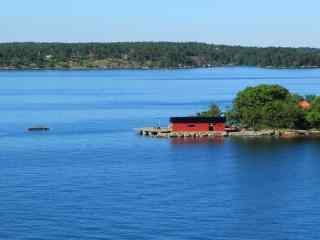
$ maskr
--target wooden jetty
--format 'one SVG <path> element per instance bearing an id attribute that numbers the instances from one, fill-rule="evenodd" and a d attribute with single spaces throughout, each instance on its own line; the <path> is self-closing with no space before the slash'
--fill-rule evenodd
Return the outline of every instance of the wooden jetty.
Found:
<path id="1" fill-rule="evenodd" d="M 140 135 L 145 136 L 163 138 L 198 138 L 205 137 L 228 136 L 227 132 L 204 131 L 198 131 L 194 132 L 186 131 L 174 131 L 170 128 L 154 128 L 150 127 L 152 128 L 140 128 L 135 130 L 140 134 Z"/>
<path id="2" fill-rule="evenodd" d="M 151 127 L 147 128 L 149 127 L 145 128 L 140 128 L 135 130 L 141 135 L 144 136 L 156 136 L 154 137 L 164 134 L 169 134 L 173 131 L 169 128 L 163 128 Z"/>
<path id="3" fill-rule="evenodd" d="M 208 138 L 213 137 L 211 138 L 218 137 L 247 137 L 245 138 L 251 137 L 255 138 L 260 137 L 268 137 L 291 138 L 306 137 L 311 138 L 320 138 L 320 130 L 289 130 L 291 129 L 283 130 L 259 130 L 261 131 L 246 130 L 244 129 L 240 130 L 232 128 L 226 128 L 225 132 L 217 131 L 174 131 L 170 128 L 154 128 L 143 128 L 135 129 L 137 133 L 143 136 L 153 137 L 158 138 Z"/>

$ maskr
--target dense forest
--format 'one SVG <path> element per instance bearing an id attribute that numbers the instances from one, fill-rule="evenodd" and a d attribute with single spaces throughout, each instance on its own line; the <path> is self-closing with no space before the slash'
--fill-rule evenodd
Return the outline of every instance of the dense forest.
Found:
<path id="1" fill-rule="evenodd" d="M 228 66 L 252 66 L 263 67 L 286 68 L 320 67 L 320 49 L 308 48 L 278 48 L 274 47 L 262 48 L 252 47 L 230 46 L 190 42 L 186 43 L 162 42 L 130 42 L 126 43 L 0 43 L 0 68 L 5 69 L 23 69 L 52 68 L 56 69 L 65 68 L 105 68 L 109 69 L 114 68 L 178 68 L 201 67 Z"/>

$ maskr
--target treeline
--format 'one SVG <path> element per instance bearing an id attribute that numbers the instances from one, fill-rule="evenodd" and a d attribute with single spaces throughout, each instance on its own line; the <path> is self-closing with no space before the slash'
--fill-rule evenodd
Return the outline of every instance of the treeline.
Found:
<path id="1" fill-rule="evenodd" d="M 126 43 L 0 43 L 0 68 L 110 68 L 177 68 L 200 67 L 225 66 L 252 66 L 263 67 L 286 68 L 320 67 L 320 49 L 306 48 L 277 48 L 273 47 L 265 48 L 232 46 L 218 45 L 192 42 L 186 43 L 160 42 L 130 42 Z"/>

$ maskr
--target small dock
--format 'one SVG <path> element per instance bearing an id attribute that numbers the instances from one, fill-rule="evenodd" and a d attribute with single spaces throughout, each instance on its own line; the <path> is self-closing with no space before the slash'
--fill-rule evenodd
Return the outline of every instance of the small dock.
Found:
<path id="1" fill-rule="evenodd" d="M 141 129 L 136 129 L 137 133 L 142 136 L 156 137 L 159 138 L 192 138 L 213 137 L 217 137 L 228 136 L 228 133 L 226 132 L 204 131 L 191 132 L 187 131 L 185 132 L 183 131 L 175 132 L 171 130 L 173 129 L 167 128 L 139 128 Z"/>
<path id="2" fill-rule="evenodd" d="M 169 128 L 160 128 L 152 127 L 148 128 L 149 127 L 145 128 L 140 128 L 135 130 L 141 135 L 144 136 L 151 136 L 158 137 L 162 135 L 166 135 L 171 133 L 173 131 Z"/>
<path id="3" fill-rule="evenodd" d="M 170 128 L 154 128 L 145 128 L 135 129 L 137 133 L 143 136 L 158 138 L 191 138 L 189 139 L 196 138 L 194 139 L 203 138 L 228 137 L 240 137 L 251 138 L 249 137 L 256 138 L 265 137 L 288 138 L 301 138 L 305 137 L 312 138 L 320 138 L 320 130 L 263 130 L 257 131 L 241 129 L 242 130 L 231 128 L 225 128 L 225 131 L 174 131 Z"/>

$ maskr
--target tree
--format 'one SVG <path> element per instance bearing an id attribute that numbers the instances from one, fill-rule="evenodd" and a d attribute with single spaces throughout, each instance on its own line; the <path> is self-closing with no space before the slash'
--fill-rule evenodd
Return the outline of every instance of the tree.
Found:
<path id="1" fill-rule="evenodd" d="M 218 105 L 214 103 L 212 104 L 211 104 L 208 111 L 198 113 L 197 115 L 200 117 L 217 117 L 221 116 L 222 113 Z"/>
<path id="2" fill-rule="evenodd" d="M 306 95 L 305 98 L 305 100 L 309 102 L 309 103 L 313 102 L 316 98 L 318 96 L 314 95 Z"/>
<path id="3" fill-rule="evenodd" d="M 292 99 L 289 98 L 287 101 L 280 101 L 278 100 L 266 103 L 261 110 L 261 120 L 260 127 L 271 128 L 276 129 L 283 128 L 296 129 L 294 128 L 303 129 L 306 127 L 303 110 L 297 107 L 297 103 L 294 98 Z"/>
<path id="4" fill-rule="evenodd" d="M 261 85 L 254 87 L 249 87 L 238 93 L 234 101 L 231 110 L 226 115 L 229 122 L 238 121 L 242 126 L 255 129 L 272 128 L 300 128 L 305 126 L 304 113 L 297 105 L 297 96 L 291 94 L 287 89 L 277 85 Z"/>
<path id="5" fill-rule="evenodd" d="M 315 97 L 313 101 L 311 103 L 311 109 L 307 112 L 306 117 L 307 122 L 309 123 L 311 128 L 320 128 L 320 97 L 318 96 L 319 97 Z"/>

